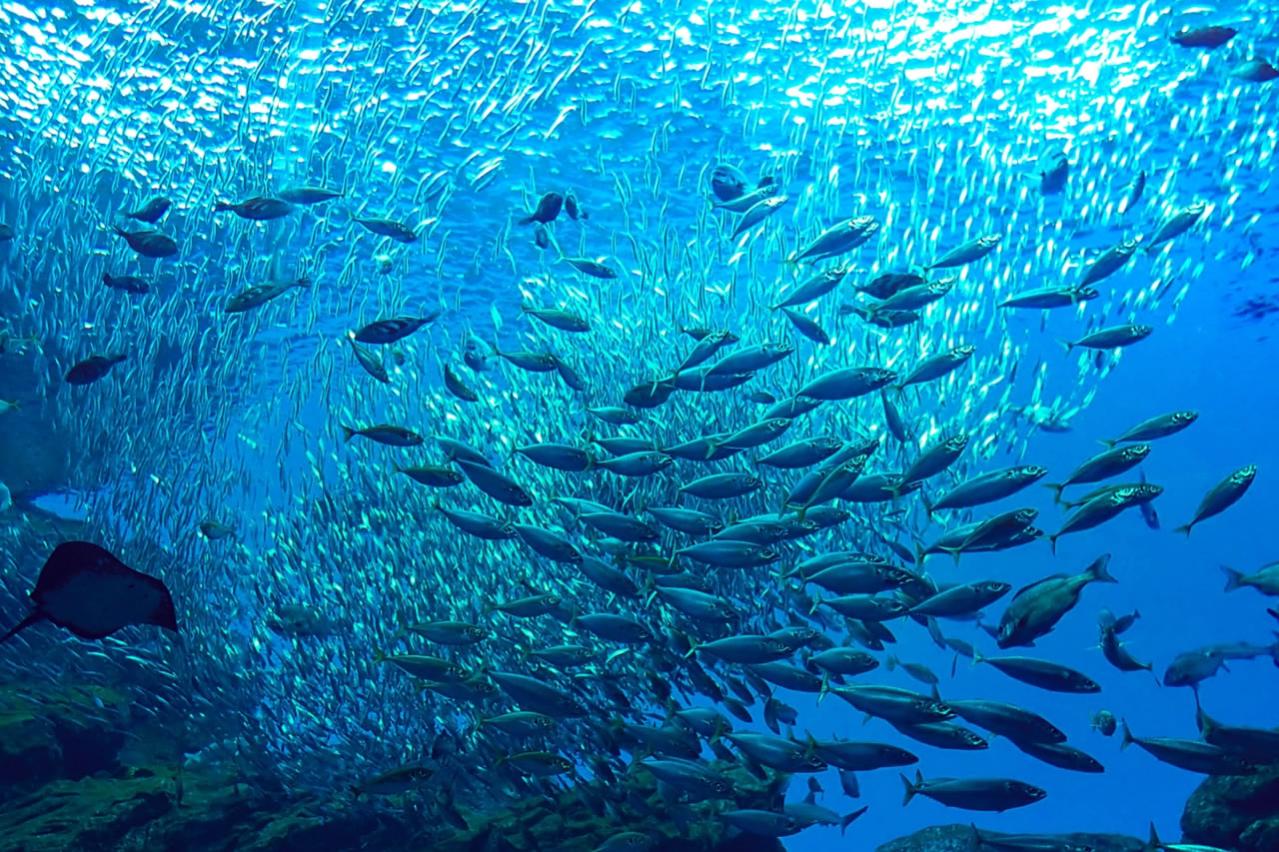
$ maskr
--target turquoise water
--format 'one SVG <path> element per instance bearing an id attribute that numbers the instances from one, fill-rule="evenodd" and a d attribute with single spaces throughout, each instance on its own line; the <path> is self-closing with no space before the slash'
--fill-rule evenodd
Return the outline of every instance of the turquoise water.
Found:
<path id="1" fill-rule="evenodd" d="M 937 648 L 922 625 L 894 618 L 892 654 L 939 674 L 941 698 L 1011 701 L 1047 716 L 1107 771 L 1080 775 L 1042 764 L 996 736 L 985 751 L 948 751 L 916 743 L 836 698 L 776 690 L 799 713 L 793 734 L 886 741 L 917 752 L 924 777 L 1012 777 L 1044 788 L 1044 802 L 977 820 L 1000 831 L 1098 830 L 1176 838 L 1179 809 L 1200 778 L 1091 730 L 1092 713 L 1107 708 L 1141 736 L 1197 736 L 1192 691 L 1112 669 L 1096 648 L 1098 611 L 1142 612 L 1124 639 L 1160 675 L 1176 653 L 1219 643 L 1270 644 L 1276 624 L 1254 590 L 1223 593 L 1222 563 L 1250 573 L 1270 561 L 1274 405 L 1273 91 L 1246 62 L 1275 55 L 1275 12 L 1264 3 L 1174 11 L 1157 4 L 862 4 L 340 3 L 0 5 L 0 218 L 15 234 L 0 245 L 1 398 L 21 405 L 0 417 L 0 474 L 18 502 L 84 518 L 84 534 L 171 588 L 182 638 L 135 626 L 106 641 L 108 655 L 126 656 L 138 697 L 190 702 L 194 741 L 206 721 L 260 746 L 238 759 L 301 790 L 341 790 L 398 766 L 428 762 L 442 730 L 461 741 L 449 788 L 489 803 L 517 793 L 488 768 L 516 744 L 476 731 L 474 722 L 520 704 L 506 694 L 475 703 L 427 694 L 377 653 L 440 653 L 470 672 L 523 671 L 572 691 L 590 712 L 534 744 L 570 759 L 587 784 L 619 718 L 658 724 L 670 709 L 645 673 L 661 670 L 682 706 L 715 703 L 689 683 L 681 635 L 713 639 L 651 593 L 662 560 L 626 565 L 613 544 L 553 498 L 584 497 L 653 524 L 646 507 L 681 505 L 731 520 L 778 510 L 802 473 L 759 466 L 762 455 L 800 437 L 878 438 L 864 474 L 900 471 L 946 436 L 969 436 L 959 460 L 922 484 L 927 499 L 985 470 L 1033 462 L 1057 482 L 1135 422 L 1183 408 L 1200 414 L 1188 430 L 1155 441 L 1139 472 L 1159 486 L 1157 531 L 1134 508 L 1093 529 L 992 554 L 903 559 L 954 525 L 1029 506 L 1048 535 L 1067 517 L 1039 483 L 997 503 L 929 516 L 919 493 L 874 506 L 832 500 L 851 517 L 832 528 L 780 546 L 774 564 L 745 570 L 678 561 L 732 603 L 747 634 L 799 621 L 846 641 L 840 617 L 783 593 L 798 560 L 836 550 L 869 551 L 945 585 L 993 578 L 1020 587 L 1110 553 L 1115 585 L 1092 585 L 1055 629 L 1023 653 L 1082 669 L 1102 686 L 1097 696 L 1042 691 Z M 660 447 L 749 427 L 770 408 L 751 394 L 788 399 L 815 378 L 846 367 L 886 367 L 903 377 L 923 360 L 967 343 L 976 353 L 948 375 L 888 394 L 912 429 L 907 442 L 890 435 L 879 393 L 828 402 L 792 421 L 784 437 L 721 461 L 685 457 L 647 477 L 551 470 L 514 451 L 535 442 L 568 443 L 607 459 L 592 437 L 649 437 Z M 629 389 L 670 377 L 695 345 L 689 327 L 730 330 L 741 339 L 715 358 L 764 342 L 788 342 L 795 351 L 728 391 L 677 391 L 659 408 L 628 408 L 635 425 L 608 424 L 586 408 L 623 405 Z M 870 806 L 846 841 L 857 849 L 970 814 L 918 797 L 904 810 L 895 769 L 861 773 L 861 800 L 844 799 L 830 771 L 821 802 L 840 813 Z M 644 594 L 618 597 L 523 543 L 466 537 L 433 509 L 435 502 L 561 533 L 579 552 L 619 563 Z M 882 328 L 849 311 L 877 301 L 855 290 L 884 272 L 916 270 L 985 234 L 1002 238 L 987 256 L 922 276 L 955 279 L 905 327 Z M 1232 663 L 1199 690 L 1205 709 L 1227 723 L 1269 727 L 1275 669 L 1267 657 Z M 532 495 L 529 507 L 504 506 L 470 483 L 430 490 L 396 471 L 400 465 L 453 465 L 435 436 L 465 441 Z M 42 626 L 0 649 L 6 680 L 30 678 L 18 642 L 89 680 L 103 676 L 92 647 Z M 1055 310 L 999 308 L 1026 289 L 1074 287 L 1101 252 L 1135 238 L 1131 260 Z M 744 214 L 713 208 L 715 167 L 732 167 L 779 202 L 735 236 Z M 375 319 L 440 316 L 403 340 L 363 350 L 388 371 L 384 384 L 357 363 L 349 337 Z M 821 346 L 772 305 L 810 274 L 839 265 L 849 269 L 835 291 L 794 307 L 833 341 Z M 261 223 L 213 207 L 306 185 L 341 193 Z M 1184 537 L 1173 532 L 1222 478 L 1251 463 L 1260 473 L 1241 501 Z M 154 227 L 177 242 L 172 256 L 142 257 L 110 229 L 150 227 L 123 214 L 158 196 L 173 204 Z M 863 244 L 816 264 L 787 262 L 824 229 L 861 215 L 880 226 Z M 494 632 L 482 646 L 449 650 L 404 633 L 409 622 L 471 620 Z M 679 494 L 682 483 L 725 470 L 760 474 L 762 489 L 719 502 Z M 659 637 L 633 646 L 588 635 L 572 613 L 628 614 Z M 1128 322 L 1153 329 L 1130 347 L 1066 352 L 1061 343 Z M 526 649 L 582 640 L 592 651 L 584 668 L 532 665 Z M 534 592 L 559 596 L 562 617 L 510 618 L 492 605 Z M 226 313 L 227 300 L 250 285 L 309 279 L 248 313 Z M 2 611 L 16 622 L 39 564 L 8 564 Z M 520 225 L 548 192 L 571 194 L 587 216 Z M 341 430 L 393 423 L 425 437 L 421 447 L 389 447 Z M 80 388 L 65 378 L 89 354 L 127 356 L 105 378 Z M 1215 50 L 1177 45 L 1173 33 L 1228 24 L 1239 34 Z M 555 330 L 520 306 L 567 309 L 589 322 L 587 334 Z M 532 373 L 489 350 L 553 353 L 561 369 Z M 994 654 L 996 642 L 970 621 L 943 621 L 944 632 Z M 788 849 L 831 849 L 837 829 L 817 825 L 785 841 Z M 1196 201 L 1205 207 L 1186 231 L 1155 248 L 1160 226 Z M 414 232 L 407 243 L 376 234 L 356 219 L 391 219 Z M 279 629 L 279 608 L 300 607 L 324 629 Z M 884 666 L 850 681 L 928 688 Z M 103 287 L 102 273 L 143 277 L 148 293 Z M 698 540 L 658 526 L 662 557 Z M 477 394 L 471 403 L 445 388 L 446 364 Z M 741 667 L 697 656 L 721 683 Z M 566 257 L 605 264 L 616 277 L 593 277 Z M 762 699 L 736 728 L 763 732 Z M 1069 166 L 1059 192 L 1048 177 L 1061 156 Z M 985 608 L 984 624 L 997 625 L 1007 598 Z M 31 473 L 29 458 L 48 455 L 54 472 Z M 609 757 L 618 776 L 643 753 Z M 468 367 L 466 352 L 486 353 L 487 370 Z M 223 538 L 199 532 L 207 520 L 232 531 Z"/>

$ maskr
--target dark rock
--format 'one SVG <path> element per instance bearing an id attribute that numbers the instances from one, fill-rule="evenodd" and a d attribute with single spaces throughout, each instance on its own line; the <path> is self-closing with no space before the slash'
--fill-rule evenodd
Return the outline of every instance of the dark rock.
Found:
<path id="1" fill-rule="evenodd" d="M 38 690 L 0 689 L 0 797 L 7 797 L 3 788 L 16 788 L 16 792 L 31 789 L 57 779 L 76 779 L 100 773 L 115 774 L 119 769 L 118 754 L 125 742 L 124 731 L 127 720 L 127 702 L 123 695 L 106 688 L 69 686 Z"/>
<path id="2" fill-rule="evenodd" d="M 1279 765 L 1263 769 L 1253 776 L 1220 776 L 1207 778 L 1192 794 L 1184 808 L 1181 823 L 1184 841 L 1235 849 L 1239 852 L 1272 852 L 1279 847 Z"/>
<path id="3" fill-rule="evenodd" d="M 879 846 L 876 852 L 972 852 L 973 828 L 966 824 L 950 824 L 929 827 Z M 1097 852 L 1139 852 L 1147 847 L 1140 839 L 1121 835 L 1084 833 L 1072 833 L 1054 836 L 1064 841 L 1080 844 L 1085 844 Z M 1002 833 L 982 830 L 982 835 L 994 838 L 1009 836 Z"/>

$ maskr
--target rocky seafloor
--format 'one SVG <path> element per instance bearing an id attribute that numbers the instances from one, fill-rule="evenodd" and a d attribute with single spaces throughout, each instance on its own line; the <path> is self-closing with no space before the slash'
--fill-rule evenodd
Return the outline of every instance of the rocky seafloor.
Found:
<path id="1" fill-rule="evenodd" d="M 10 684 L 0 688 L 0 852 L 40 852 L 56 850 L 257 850 L 275 852 L 322 849 L 437 850 L 444 852 L 507 850 L 589 852 L 620 831 L 639 831 L 656 840 L 654 849 L 684 852 L 777 852 L 782 848 L 775 840 L 724 832 L 716 820 L 699 820 L 696 832 L 668 814 L 655 790 L 633 775 L 642 807 L 622 806 L 601 818 L 570 788 L 551 801 L 539 796 L 486 812 L 463 811 L 467 829 L 442 828 L 427 808 L 414 807 L 415 792 L 393 797 L 357 798 L 345 792 L 328 795 L 292 792 L 240 774 L 233 762 L 180 762 L 163 743 L 150 744 L 131 721 L 129 704 L 122 694 L 106 686 Z M 1271 852 L 1279 847 L 1279 770 L 1279 766 L 1254 776 L 1206 779 L 1185 805 L 1182 842 L 1207 844 L 1238 852 Z M 972 827 L 964 823 L 934 826 L 880 846 L 878 852 L 967 852 L 973 848 Z M 1068 838 L 1100 852 L 1134 852 L 1147 848 L 1140 838 L 1081 833 Z M 778 788 L 760 783 L 738 806 L 763 806 Z"/>

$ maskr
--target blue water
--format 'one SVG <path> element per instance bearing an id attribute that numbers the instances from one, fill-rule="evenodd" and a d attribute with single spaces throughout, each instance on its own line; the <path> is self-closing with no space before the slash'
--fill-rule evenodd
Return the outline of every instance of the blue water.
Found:
<path id="1" fill-rule="evenodd" d="M 784 395 L 837 366 L 908 366 L 962 342 L 979 348 L 967 367 L 901 398 L 920 439 L 966 430 L 973 440 L 950 480 L 1020 462 L 1044 465 L 1056 481 L 1133 423 L 1176 409 L 1198 410 L 1193 427 L 1156 443 L 1141 472 L 1164 488 L 1156 532 L 1135 511 L 1059 542 L 925 563 L 937 583 L 997 578 L 1018 588 L 1055 572 L 1078 572 L 1104 552 L 1119 584 L 1089 586 L 1078 607 L 1028 653 L 1081 669 L 1102 684 L 1099 696 L 1057 695 L 1032 688 L 939 651 L 917 625 L 894 622 L 894 655 L 940 674 L 942 698 L 1000 698 L 1044 714 L 1107 768 L 1098 776 L 1047 767 L 994 736 L 987 751 L 949 752 L 914 743 L 841 701 L 777 691 L 801 712 L 794 733 L 888 741 L 918 752 L 925 777 L 1010 776 L 1047 789 L 1044 803 L 975 820 L 998 831 L 1106 831 L 1177 838 L 1180 807 L 1201 779 L 1091 730 L 1091 714 L 1107 708 L 1141 736 L 1196 736 L 1192 693 L 1111 669 L 1096 648 L 1098 610 L 1142 613 L 1124 640 L 1159 673 L 1178 652 L 1220 642 L 1270 643 L 1276 624 L 1253 589 L 1223 594 L 1222 563 L 1249 572 L 1272 560 L 1277 387 L 1273 90 L 1228 75 L 1244 58 L 1275 54 L 1277 14 L 1266 2 L 1172 13 L 1148 6 L 887 2 L 866 4 L 780 3 L 568 4 L 220 3 L 181 9 L 128 3 L 0 5 L 0 58 L 12 72 L 0 86 L 0 218 L 17 236 L 0 244 L 0 331 L 33 343 L 0 353 L 0 398 L 22 401 L 21 413 L 0 414 L 0 476 L 23 502 L 86 522 L 84 533 L 170 585 L 185 629 L 180 645 L 137 627 L 108 642 L 144 703 L 160 671 L 165 697 L 222 722 L 218 740 L 251 730 L 262 747 L 237 758 L 302 790 L 334 791 L 421 757 L 440 729 L 467 730 L 476 712 L 441 700 L 429 704 L 400 673 L 372 663 L 377 650 L 430 651 L 397 641 L 404 622 L 454 616 L 567 642 L 558 621 L 502 622 L 486 605 L 526 593 L 521 581 L 593 611 L 618 609 L 678 626 L 667 614 L 614 600 L 517 544 L 467 541 L 432 512 L 429 496 L 393 471 L 397 463 L 443 463 L 434 445 L 409 453 L 341 439 L 339 426 L 388 422 L 473 443 L 539 498 L 522 513 L 499 506 L 468 485 L 436 494 L 449 505 L 561 528 L 586 551 L 599 549 L 549 497 L 585 496 L 619 507 L 674 502 L 674 484 L 718 469 L 752 469 L 749 454 L 714 468 L 683 461 L 651 482 L 553 473 L 511 455 L 514 446 L 540 441 L 583 444 L 587 434 L 654 434 L 665 444 L 747 425 L 761 410 L 738 393 L 680 394 L 624 431 L 590 418 L 586 405 L 620 405 L 626 388 L 669 371 L 692 346 L 681 326 L 731 328 L 746 344 L 790 339 L 798 351 L 745 386 Z M 1004 237 L 993 255 L 958 271 L 957 287 L 907 330 L 881 332 L 836 309 L 877 272 L 916 266 L 984 233 Z M 875 215 L 880 234 L 848 255 L 849 280 L 809 312 L 836 340 L 817 348 L 767 307 L 796 274 L 783 259 L 833 222 Z M 787 849 L 867 848 L 925 826 L 972 818 L 919 796 L 904 810 L 895 770 L 861 773 L 862 799 L 844 800 L 833 772 L 822 774 L 823 804 L 842 812 L 869 805 L 844 842 L 827 826 L 785 839 Z M 1195 199 L 1210 205 L 1204 220 L 1151 257 L 1141 252 L 1082 307 L 1002 312 L 995 303 L 1021 290 L 1072 281 L 1101 249 L 1140 236 Z M 1200 690 L 1206 710 L 1228 724 L 1272 726 L 1276 668 L 1268 658 L 1234 662 Z M 729 238 L 738 216 L 710 210 L 708 180 L 716 162 L 775 177 L 790 202 L 738 241 Z M 620 276 L 606 282 L 574 273 L 516 222 L 544 192 L 571 190 L 591 218 L 553 226 L 565 253 L 608 262 Z M 367 321 L 444 309 L 432 326 L 379 354 L 393 381 L 376 384 L 353 361 L 345 337 Z M 584 394 L 496 359 L 478 376 L 460 365 L 468 334 L 508 350 L 551 348 L 587 380 Z M 211 212 L 211 206 L 304 183 L 341 187 L 344 197 L 262 225 Z M 157 194 L 175 203 L 159 227 L 180 241 L 175 259 L 140 260 L 105 226 Z M 775 445 L 822 432 L 884 434 L 878 398 L 826 405 Z M 1247 463 L 1261 471 L 1244 500 L 1184 537 L 1173 533 L 1215 483 Z M 1150 323 L 1154 334 L 1120 353 L 1066 354 L 1058 342 L 1119 322 Z M 279 637 L 265 626 L 273 606 L 303 603 L 343 626 L 327 638 Z M 226 297 L 252 284 L 304 274 L 314 283 L 240 318 L 222 314 Z M 86 679 L 102 676 L 88 647 L 50 631 L 20 639 Z M 879 509 L 850 509 L 867 525 L 905 543 L 939 534 L 911 497 L 903 528 Z M 1178 49 L 1166 37 L 1181 26 L 1231 22 L 1241 34 L 1214 52 Z M 93 351 L 130 354 L 110 378 L 83 390 L 64 385 L 66 369 Z M 521 302 L 575 309 L 592 320 L 591 335 L 560 334 L 520 314 Z M 874 546 L 855 523 L 786 551 L 781 566 L 815 551 Z M 1059 147 L 1072 163 L 1065 193 L 1041 197 L 1034 164 Z M 747 611 L 776 585 L 764 571 L 714 580 Z M 1048 533 L 1065 517 L 1039 486 L 973 514 L 1033 505 Z M 766 496 L 712 509 L 723 516 L 775 509 L 795 475 L 769 475 Z M 408 247 L 372 236 L 353 216 L 399 218 L 419 233 Z M 11 565 L 0 612 L 16 617 L 39 564 Z M 1033 403 L 1072 413 L 1069 432 L 1040 431 L 1013 410 Z M 154 291 L 138 299 L 101 287 L 101 271 L 149 276 Z M 466 406 L 442 389 L 445 361 L 479 388 L 481 403 Z M 887 440 L 868 471 L 900 470 L 916 453 Z M 58 460 L 46 481 L 26 480 L 25 458 L 43 447 Z M 1150 181 L 1136 210 L 1119 212 L 1129 181 L 1142 170 Z M 206 518 L 234 526 L 234 539 L 211 543 L 195 531 Z M 18 654 L 0 647 L 1 679 L 30 678 Z M 858 680 L 923 689 L 904 673 L 880 669 Z M 515 649 L 495 641 L 486 660 L 519 670 Z M 945 631 L 993 651 L 993 642 L 962 621 Z M 549 745 L 587 765 L 577 737 Z"/>

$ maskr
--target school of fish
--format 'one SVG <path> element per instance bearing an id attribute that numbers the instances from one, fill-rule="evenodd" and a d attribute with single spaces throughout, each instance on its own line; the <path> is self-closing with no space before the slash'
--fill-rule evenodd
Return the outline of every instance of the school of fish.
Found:
<path id="1" fill-rule="evenodd" d="M 995 735 L 1062 772 L 1104 772 L 1101 759 L 1053 724 L 1053 693 L 1098 693 L 1105 681 L 1033 650 L 1081 602 L 1129 571 L 1102 552 L 1020 589 L 983 571 L 981 553 L 1084 539 L 1124 515 L 1189 535 L 1245 497 L 1259 469 L 1222 470 L 1189 518 L 1163 519 L 1140 464 L 1198 421 L 1196 410 L 1154 411 L 1070 469 L 1041 467 L 1024 449 L 1034 431 L 1067 431 L 1130 346 L 1178 332 L 1177 307 L 1206 267 L 1204 244 L 1238 222 L 1234 206 L 1276 146 L 1263 121 L 1273 66 L 1244 47 L 1253 34 L 1197 18 L 1184 26 L 1147 7 L 1071 21 L 1033 3 L 1034 39 L 1083 32 L 1054 58 L 1105 82 L 1141 41 L 1146 105 L 1111 97 L 1112 115 L 1078 122 L 1003 111 L 973 74 L 985 41 L 1005 32 L 965 10 L 927 44 L 911 25 L 945 12 L 760 6 L 759 17 L 707 4 L 686 7 L 669 30 L 646 5 L 529 3 L 396 4 L 407 37 L 385 39 L 372 3 L 262 6 L 257 18 L 137 6 L 69 20 L 7 4 L 0 13 L 37 54 L 65 58 L 76 86 L 43 80 L 25 59 L 0 91 L 8 161 L 0 220 L 0 348 L 37 366 L 31 399 L 0 403 L 0 420 L 33 407 L 79 441 L 70 451 L 77 486 L 114 485 L 84 503 L 87 529 L 125 555 L 144 536 L 164 553 L 145 562 L 173 593 L 183 639 L 131 632 L 126 662 L 58 661 L 86 672 L 158 677 L 147 699 L 229 732 L 252 730 L 258 759 L 296 785 L 422 799 L 446 832 L 469 827 L 458 802 L 494 803 L 575 786 L 598 814 L 644 815 L 626 779 L 647 772 L 685 817 L 779 838 L 824 825 L 855 834 L 860 785 L 892 784 L 951 808 L 995 814 L 1050 799 L 1053 790 L 981 770 L 956 778 L 928 774 L 933 749 L 981 751 Z M 1231 726 L 1198 707 L 1199 740 L 1132 732 L 1118 707 L 1097 716 L 1096 728 L 1190 773 L 1243 774 L 1279 759 L 1279 732 Z M 925 640 L 1031 688 L 1024 702 L 960 696 L 963 671 L 933 672 L 901 649 Z M 1156 675 L 1163 687 L 1194 690 L 1234 659 L 1279 659 L 1279 645 L 1236 641 L 1182 652 Z M 1178 163 L 1154 157 L 1156 137 L 1213 139 L 1235 188 L 1209 197 L 1187 189 Z M 1150 679 L 1138 615 L 1102 612 L 1096 668 Z M 764 782 L 811 773 L 807 797 L 765 811 L 735 805 L 740 770 Z M 848 705 L 849 736 L 823 740 L 804 731 L 791 692 Z M 1160 90 L 1177 85 L 1242 92 L 1227 123 L 1217 103 L 1190 117 Z M 1078 849 L 1044 836 L 974 832 L 975 849 Z M 1227 572 L 1228 586 L 1279 597 L 1279 565 Z M 216 51 L 181 51 L 199 25 L 222 34 Z M 652 837 L 627 829 L 599 849 L 650 849 Z M 928 58 L 884 79 L 877 75 L 908 47 Z M 653 66 L 608 64 L 641 43 Z M 168 31 L 111 53 L 111 37 Z M 290 13 L 328 22 L 288 34 Z M 1048 485 L 1053 514 L 1026 505 Z M 852 86 L 828 67 L 866 67 Z M 831 768 L 841 789 L 823 790 L 815 775 Z M 1151 838 L 1150 849 L 1208 849 Z M 33 628 L 0 649 L 41 639 Z M 695 104 L 735 121 L 718 127 Z"/>

